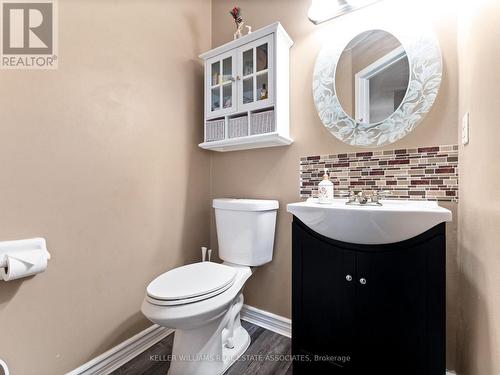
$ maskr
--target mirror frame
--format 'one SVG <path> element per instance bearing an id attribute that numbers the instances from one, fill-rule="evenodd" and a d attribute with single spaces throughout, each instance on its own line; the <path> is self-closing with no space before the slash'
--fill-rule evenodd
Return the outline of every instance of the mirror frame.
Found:
<path id="1" fill-rule="evenodd" d="M 367 23 L 351 24 L 333 37 L 323 46 L 316 60 L 313 77 L 313 97 L 318 114 L 324 126 L 338 139 L 350 145 L 364 147 L 380 147 L 397 141 L 414 130 L 430 110 L 437 96 L 442 78 L 442 58 L 439 44 L 430 27 L 421 25 L 413 27 L 402 22 L 398 23 L 382 22 L 374 20 Z M 354 37 L 368 30 L 381 30 L 390 33 L 398 39 L 407 53 L 410 71 L 409 84 L 405 97 L 396 111 L 383 121 L 369 124 L 358 123 L 344 111 L 337 96 L 335 84 L 336 69 L 341 55 L 345 48 Z"/>

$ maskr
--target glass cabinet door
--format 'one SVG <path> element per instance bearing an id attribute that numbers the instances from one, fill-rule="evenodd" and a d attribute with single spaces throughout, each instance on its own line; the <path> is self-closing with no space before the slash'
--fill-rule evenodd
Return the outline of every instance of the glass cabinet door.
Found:
<path id="1" fill-rule="evenodd" d="M 272 37 L 268 36 L 260 39 L 254 42 L 244 46 L 239 50 L 240 68 L 239 74 L 241 81 L 241 85 L 239 85 L 239 109 L 250 110 L 266 106 L 272 103 L 272 79 L 270 66 L 272 66 Z"/>
<path id="2" fill-rule="evenodd" d="M 235 97 L 236 93 L 235 86 L 235 59 L 232 53 L 216 57 L 207 61 L 207 84 L 208 88 L 207 113 L 207 117 L 214 117 L 226 114 L 234 111 L 236 104 Z"/>

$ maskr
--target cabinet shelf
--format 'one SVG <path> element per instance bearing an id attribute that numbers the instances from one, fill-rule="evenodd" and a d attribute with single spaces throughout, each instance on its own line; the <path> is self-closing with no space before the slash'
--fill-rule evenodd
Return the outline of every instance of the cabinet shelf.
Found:
<path id="1" fill-rule="evenodd" d="M 259 148 L 282 146 L 286 146 L 293 143 L 293 139 L 283 136 L 276 132 L 269 133 L 253 135 L 236 138 L 225 139 L 216 141 L 200 143 L 199 147 L 209 150 L 222 152 L 252 149 Z"/>
<path id="2" fill-rule="evenodd" d="M 288 145 L 293 142 L 289 135 L 289 50 L 293 43 L 281 24 L 277 22 L 201 55 L 205 65 L 205 85 L 204 142 L 198 145 L 206 150 L 221 151 L 228 151 Z"/>

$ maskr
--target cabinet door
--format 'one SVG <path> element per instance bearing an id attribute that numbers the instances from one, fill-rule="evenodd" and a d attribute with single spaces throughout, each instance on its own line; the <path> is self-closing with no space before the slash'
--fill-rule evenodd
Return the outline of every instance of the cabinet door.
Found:
<path id="1" fill-rule="evenodd" d="M 355 336 L 355 292 L 356 288 L 355 279 L 355 252 L 337 248 L 313 236 L 294 221 L 293 226 L 293 240 L 292 275 L 293 284 L 292 307 L 292 346 L 293 354 L 299 356 L 309 356 L 309 361 L 300 360 L 294 361 L 293 368 L 294 374 L 353 374 L 352 366 L 357 357 L 354 352 Z"/>
<path id="2" fill-rule="evenodd" d="M 238 90 L 238 110 L 252 110 L 267 107 L 273 104 L 274 93 L 273 60 L 273 37 L 270 35 L 265 37 L 261 38 L 238 49 L 238 75 L 240 79 Z"/>
<path id="3" fill-rule="evenodd" d="M 236 86 L 236 57 L 234 52 L 228 52 L 207 60 L 205 67 L 205 98 L 206 102 L 205 106 L 207 119 L 226 115 L 235 111 L 237 103 L 236 97 L 237 93 Z"/>
<path id="4" fill-rule="evenodd" d="M 374 373 L 382 369 L 385 375 L 394 375 L 403 373 L 407 375 L 441 375 L 445 373 L 444 352 L 445 339 L 444 334 L 445 302 L 445 251 L 444 236 L 437 236 L 430 240 L 404 249 L 397 249 L 385 252 L 376 251 L 357 252 L 357 282 L 358 303 L 357 307 L 358 337 L 357 347 L 360 356 L 365 359 L 360 363 L 357 373 Z"/>

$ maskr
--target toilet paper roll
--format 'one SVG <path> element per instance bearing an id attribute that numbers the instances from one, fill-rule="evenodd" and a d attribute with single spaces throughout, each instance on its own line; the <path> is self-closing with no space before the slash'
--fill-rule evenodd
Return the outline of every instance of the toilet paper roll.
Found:
<path id="1" fill-rule="evenodd" d="M 4 268 L 0 268 L 0 277 L 5 281 L 9 281 L 43 272 L 47 268 L 48 252 L 41 249 L 35 249 L 31 250 L 27 250 L 17 251 L 11 254 L 6 254 L 6 260 L 7 266 Z"/>

